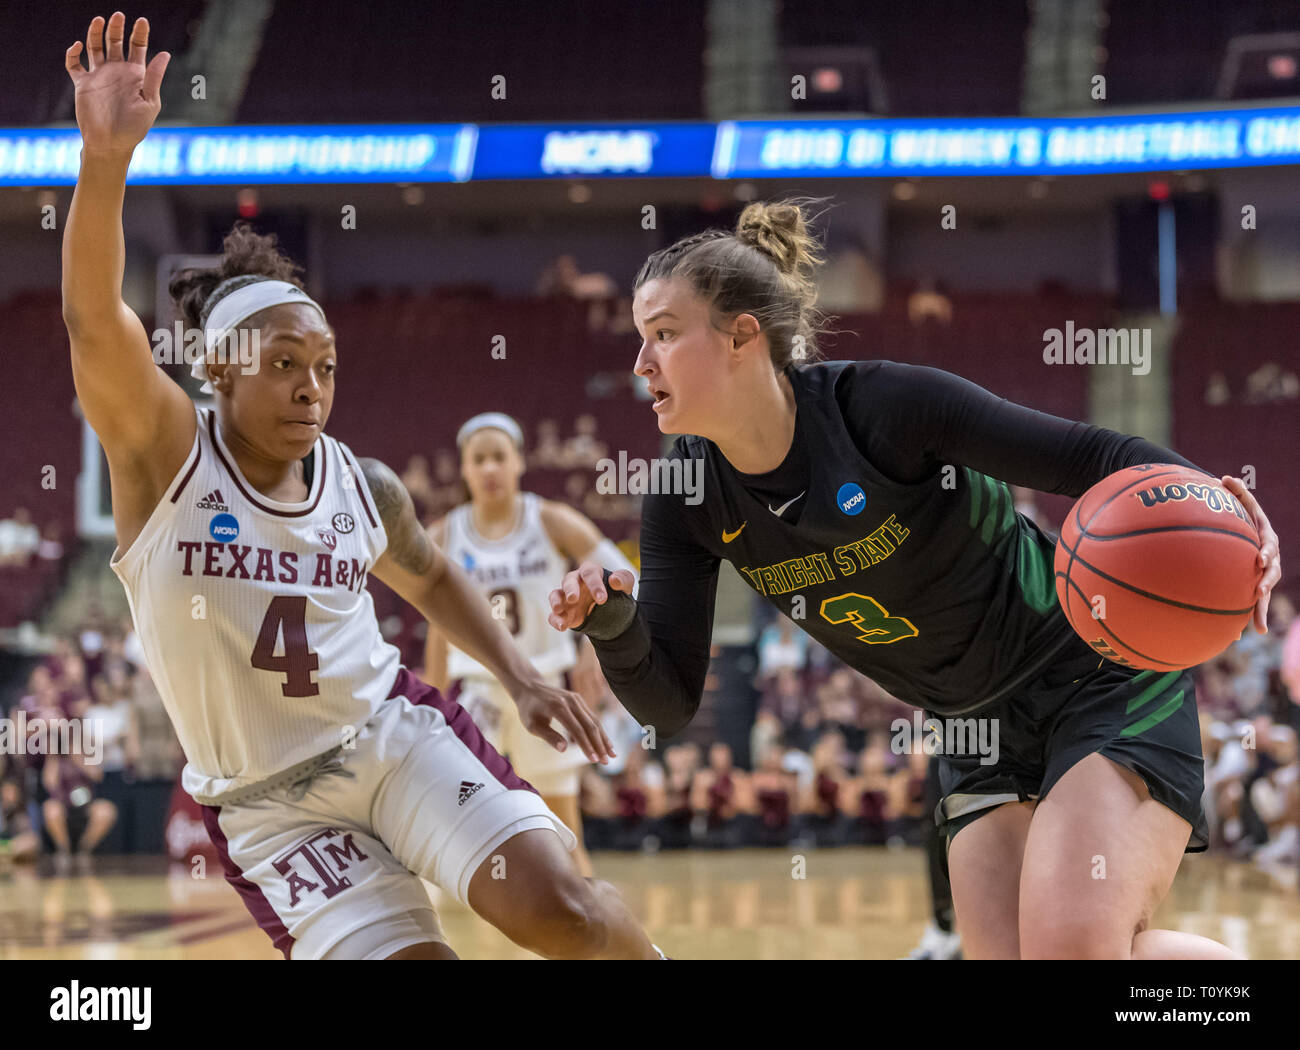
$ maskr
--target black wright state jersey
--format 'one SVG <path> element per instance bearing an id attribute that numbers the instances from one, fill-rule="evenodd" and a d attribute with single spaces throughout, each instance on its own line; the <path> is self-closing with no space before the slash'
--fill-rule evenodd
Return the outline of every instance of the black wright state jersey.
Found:
<path id="1" fill-rule="evenodd" d="M 901 699 L 940 715 L 965 713 L 1005 694 L 1043 669 L 1075 636 L 1056 600 L 1053 573 L 1055 539 L 1015 510 L 1009 482 L 1076 497 L 1114 470 L 1144 462 L 1189 463 L 1173 453 L 1135 437 L 1040 413 L 1002 399 L 948 372 L 884 361 L 836 361 L 789 367 L 796 403 L 795 435 L 786 462 L 768 475 L 741 475 L 711 441 L 695 436 L 677 437 L 669 459 L 703 460 L 699 473 L 683 468 L 680 477 L 699 477 L 703 499 L 663 492 L 644 497 L 638 617 L 621 636 L 594 643 L 610 686 L 634 716 L 668 734 L 683 726 L 698 705 L 707 664 L 718 562 L 728 560 L 752 588 L 838 657 Z"/>

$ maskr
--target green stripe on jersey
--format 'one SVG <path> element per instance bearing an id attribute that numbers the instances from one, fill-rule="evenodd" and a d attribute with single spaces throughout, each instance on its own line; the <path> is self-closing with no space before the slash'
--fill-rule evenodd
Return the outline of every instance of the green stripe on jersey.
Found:
<path id="1" fill-rule="evenodd" d="M 1057 603 L 1052 556 L 1022 534 L 1019 545 L 1017 571 L 1018 582 L 1023 598 L 1029 607 L 1039 613 L 1048 613 Z"/>

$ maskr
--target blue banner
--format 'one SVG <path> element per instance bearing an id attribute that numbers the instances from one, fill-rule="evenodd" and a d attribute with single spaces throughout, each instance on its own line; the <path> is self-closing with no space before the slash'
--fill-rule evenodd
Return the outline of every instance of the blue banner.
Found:
<path id="1" fill-rule="evenodd" d="M 403 182 L 465 181 L 470 175 L 477 129 L 474 125 L 294 125 L 208 128 L 154 128 L 136 149 L 127 173 L 129 185 Z M 79 130 L 0 129 L 0 185 L 31 186 L 74 184 L 79 170 L 81 142 Z"/>
<path id="2" fill-rule="evenodd" d="M 783 121 L 741 121 L 720 123 L 711 170 L 716 178 L 814 176 L 1035 175 L 1174 170 L 1300 163 L 1300 108 L 1262 110 L 1250 109 L 1195 113 L 1126 115 L 1055 119 L 867 120 L 839 122 Z"/>
<path id="3" fill-rule="evenodd" d="M 721 123 L 479 126 L 468 124 L 238 126 L 215 128 L 155 128 L 136 150 L 127 180 L 134 185 L 401 182 L 442 182 L 491 179 L 682 177 L 748 178 L 961 175 L 1051 175 L 1300 164 L 1300 107 L 1038 119 L 728 121 Z M 80 136 L 75 129 L 0 129 L 0 186 L 49 186 L 75 183 L 79 166 Z"/>

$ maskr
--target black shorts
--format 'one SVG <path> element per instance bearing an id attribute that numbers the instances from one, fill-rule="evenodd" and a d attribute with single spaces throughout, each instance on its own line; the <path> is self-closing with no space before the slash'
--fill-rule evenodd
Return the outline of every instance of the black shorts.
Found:
<path id="1" fill-rule="evenodd" d="M 945 731 L 945 740 L 958 745 L 956 752 L 938 755 L 942 797 L 934 815 L 949 844 L 960 829 L 1004 803 L 1045 798 L 1056 782 L 1076 763 L 1096 751 L 1142 777 L 1152 797 L 1193 826 L 1186 852 L 1202 852 L 1208 847 L 1208 828 L 1202 805 L 1204 770 L 1194 682 L 1190 671 L 1137 671 L 1102 659 L 1079 639 L 1027 686 L 962 717 L 997 720 L 997 760 L 984 766 L 977 735 Z M 984 738 L 985 755 L 994 737 L 988 728 Z"/>

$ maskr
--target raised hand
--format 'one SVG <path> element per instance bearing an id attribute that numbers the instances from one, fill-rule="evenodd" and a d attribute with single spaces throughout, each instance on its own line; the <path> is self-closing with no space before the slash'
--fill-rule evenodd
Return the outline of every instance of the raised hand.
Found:
<path id="1" fill-rule="evenodd" d="M 102 16 L 96 16 L 89 25 L 85 47 L 90 70 L 83 69 L 81 64 L 82 42 L 75 42 L 65 53 L 65 66 L 75 86 L 75 111 L 85 151 L 102 153 L 130 153 L 148 132 L 160 110 L 160 86 L 171 55 L 160 51 L 146 67 L 149 26 L 146 19 L 140 17 L 134 24 L 129 43 L 129 56 L 124 58 L 123 44 L 126 19 L 123 13 L 115 12 L 107 22 L 107 34 Z"/>

